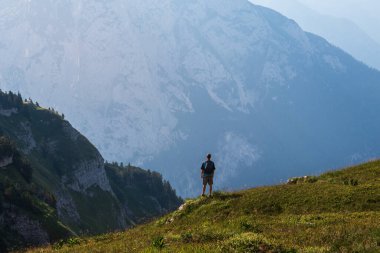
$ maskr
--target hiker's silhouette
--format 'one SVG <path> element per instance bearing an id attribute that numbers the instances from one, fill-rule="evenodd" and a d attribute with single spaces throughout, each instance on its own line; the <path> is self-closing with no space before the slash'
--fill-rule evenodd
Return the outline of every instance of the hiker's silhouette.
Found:
<path id="1" fill-rule="evenodd" d="M 207 184 L 209 185 L 209 196 L 213 195 L 212 194 L 213 181 L 215 169 L 215 165 L 213 161 L 211 161 L 211 154 L 207 154 L 206 158 L 208 159 L 206 161 L 202 163 L 201 170 L 201 177 L 203 180 L 202 197 L 203 195 L 204 197 Z"/>

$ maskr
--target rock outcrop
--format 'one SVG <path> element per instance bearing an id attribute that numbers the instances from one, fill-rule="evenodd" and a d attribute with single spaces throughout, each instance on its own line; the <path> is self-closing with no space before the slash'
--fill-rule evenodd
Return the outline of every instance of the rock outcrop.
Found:
<path id="1" fill-rule="evenodd" d="M 0 160 L 0 168 L 5 167 L 11 164 L 12 164 L 13 160 L 13 156 L 8 156 L 10 157 L 4 157 L 1 159 Z"/>

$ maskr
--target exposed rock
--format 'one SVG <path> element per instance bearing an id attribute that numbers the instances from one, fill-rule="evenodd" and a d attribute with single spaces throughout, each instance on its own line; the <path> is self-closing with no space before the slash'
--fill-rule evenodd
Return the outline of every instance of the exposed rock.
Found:
<path id="1" fill-rule="evenodd" d="M 84 160 L 81 164 L 77 165 L 75 170 L 73 174 L 73 178 L 68 179 L 68 177 L 64 175 L 63 180 L 64 184 L 71 189 L 79 192 L 86 193 L 86 190 L 93 186 L 99 186 L 103 190 L 109 192 L 114 195 L 105 172 L 104 165 L 104 159 L 100 156 L 93 160 L 85 161 Z"/>
<path id="2" fill-rule="evenodd" d="M 68 192 L 64 191 L 64 187 L 63 185 L 61 190 L 55 192 L 56 204 L 56 206 L 59 218 L 63 221 L 78 222 L 80 221 L 80 217 L 77 210 L 74 202 L 71 196 Z"/>
<path id="3" fill-rule="evenodd" d="M 186 205 L 186 203 L 182 204 L 178 209 L 180 211 L 184 210 L 184 209 Z"/>
<path id="4" fill-rule="evenodd" d="M 80 134 L 76 129 L 71 126 L 69 122 L 65 121 L 62 123 L 62 127 L 63 131 L 67 137 L 68 136 L 73 142 L 77 141 L 77 140 L 80 135 Z"/>
<path id="5" fill-rule="evenodd" d="M 13 163 L 13 156 L 9 156 L 11 157 L 6 157 L 1 159 L 0 162 L 0 168 L 5 167 Z"/>
<path id="6" fill-rule="evenodd" d="M 37 145 L 35 140 L 33 136 L 32 130 L 29 123 L 21 122 L 21 124 L 20 125 L 22 130 L 18 133 L 18 137 L 24 144 L 23 148 L 23 152 L 26 154 L 30 154 L 30 153 Z"/>
<path id="7" fill-rule="evenodd" d="M 154 204 L 154 209 L 158 211 L 159 213 L 163 214 L 167 212 L 167 210 L 164 210 L 164 209 L 161 205 L 159 201 L 153 196 L 149 196 L 150 200 L 151 198 L 151 203 Z"/>
<path id="8" fill-rule="evenodd" d="M 305 176 L 301 177 L 294 177 L 287 180 L 287 184 L 291 184 L 308 183 L 314 183 L 318 181 L 318 178 L 314 176 Z"/>
<path id="9" fill-rule="evenodd" d="M 16 231 L 28 242 L 33 242 L 34 245 L 39 245 L 48 244 L 49 242 L 49 237 L 46 231 L 44 230 L 39 222 L 32 220 L 28 217 L 23 215 L 17 215 L 17 216 L 13 214 L 12 217 L 14 224 L 11 225 L 11 228 Z"/>
<path id="10" fill-rule="evenodd" d="M 16 108 L 13 108 L 9 109 L 0 109 L 0 115 L 3 116 L 9 117 L 13 114 L 17 114 L 18 113 L 18 109 Z"/>

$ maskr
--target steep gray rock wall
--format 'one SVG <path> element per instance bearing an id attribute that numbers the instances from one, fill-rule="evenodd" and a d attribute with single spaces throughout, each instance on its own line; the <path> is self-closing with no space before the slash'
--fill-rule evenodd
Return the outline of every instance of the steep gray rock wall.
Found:
<path id="1" fill-rule="evenodd" d="M 71 196 L 69 192 L 66 190 L 64 185 L 61 185 L 54 193 L 54 195 L 57 201 L 56 206 L 59 218 L 61 220 L 66 224 L 75 223 L 79 223 L 80 221 L 80 216 L 74 201 Z"/>
<path id="2" fill-rule="evenodd" d="M 104 161 L 102 157 L 98 156 L 97 158 L 87 161 L 83 161 L 79 164 L 74 167 L 72 175 L 62 177 L 63 184 L 69 188 L 75 191 L 79 192 L 86 193 L 86 190 L 93 186 L 97 186 L 104 191 L 109 192 L 113 195 L 113 192 L 111 188 L 107 177 L 105 172 L 104 165 Z"/>
<path id="3" fill-rule="evenodd" d="M 14 221 L 10 224 L 10 228 L 15 231 L 23 237 L 25 241 L 29 242 L 33 242 L 34 245 L 41 245 L 48 244 L 50 241 L 48 233 L 46 231 L 41 225 L 38 221 L 33 220 L 28 216 L 11 214 L 11 220 Z"/>

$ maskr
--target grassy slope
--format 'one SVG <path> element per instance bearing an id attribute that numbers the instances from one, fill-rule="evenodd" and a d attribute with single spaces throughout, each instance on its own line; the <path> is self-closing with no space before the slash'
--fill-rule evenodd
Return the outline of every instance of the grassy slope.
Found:
<path id="1" fill-rule="evenodd" d="M 269 187 L 263 187 L 232 193 L 216 193 L 213 198 L 200 198 L 187 201 L 185 207 L 149 224 L 139 226 L 126 232 L 110 234 L 89 238 L 73 240 L 63 246 L 59 246 L 58 252 L 156 252 L 162 246 L 161 252 L 271 252 L 307 252 L 380 252 L 380 161 L 376 161 L 343 170 L 327 173 L 307 182 L 299 182 L 293 185 L 281 185 Z M 30 250 L 30 252 L 52 252 L 52 247 Z"/>

